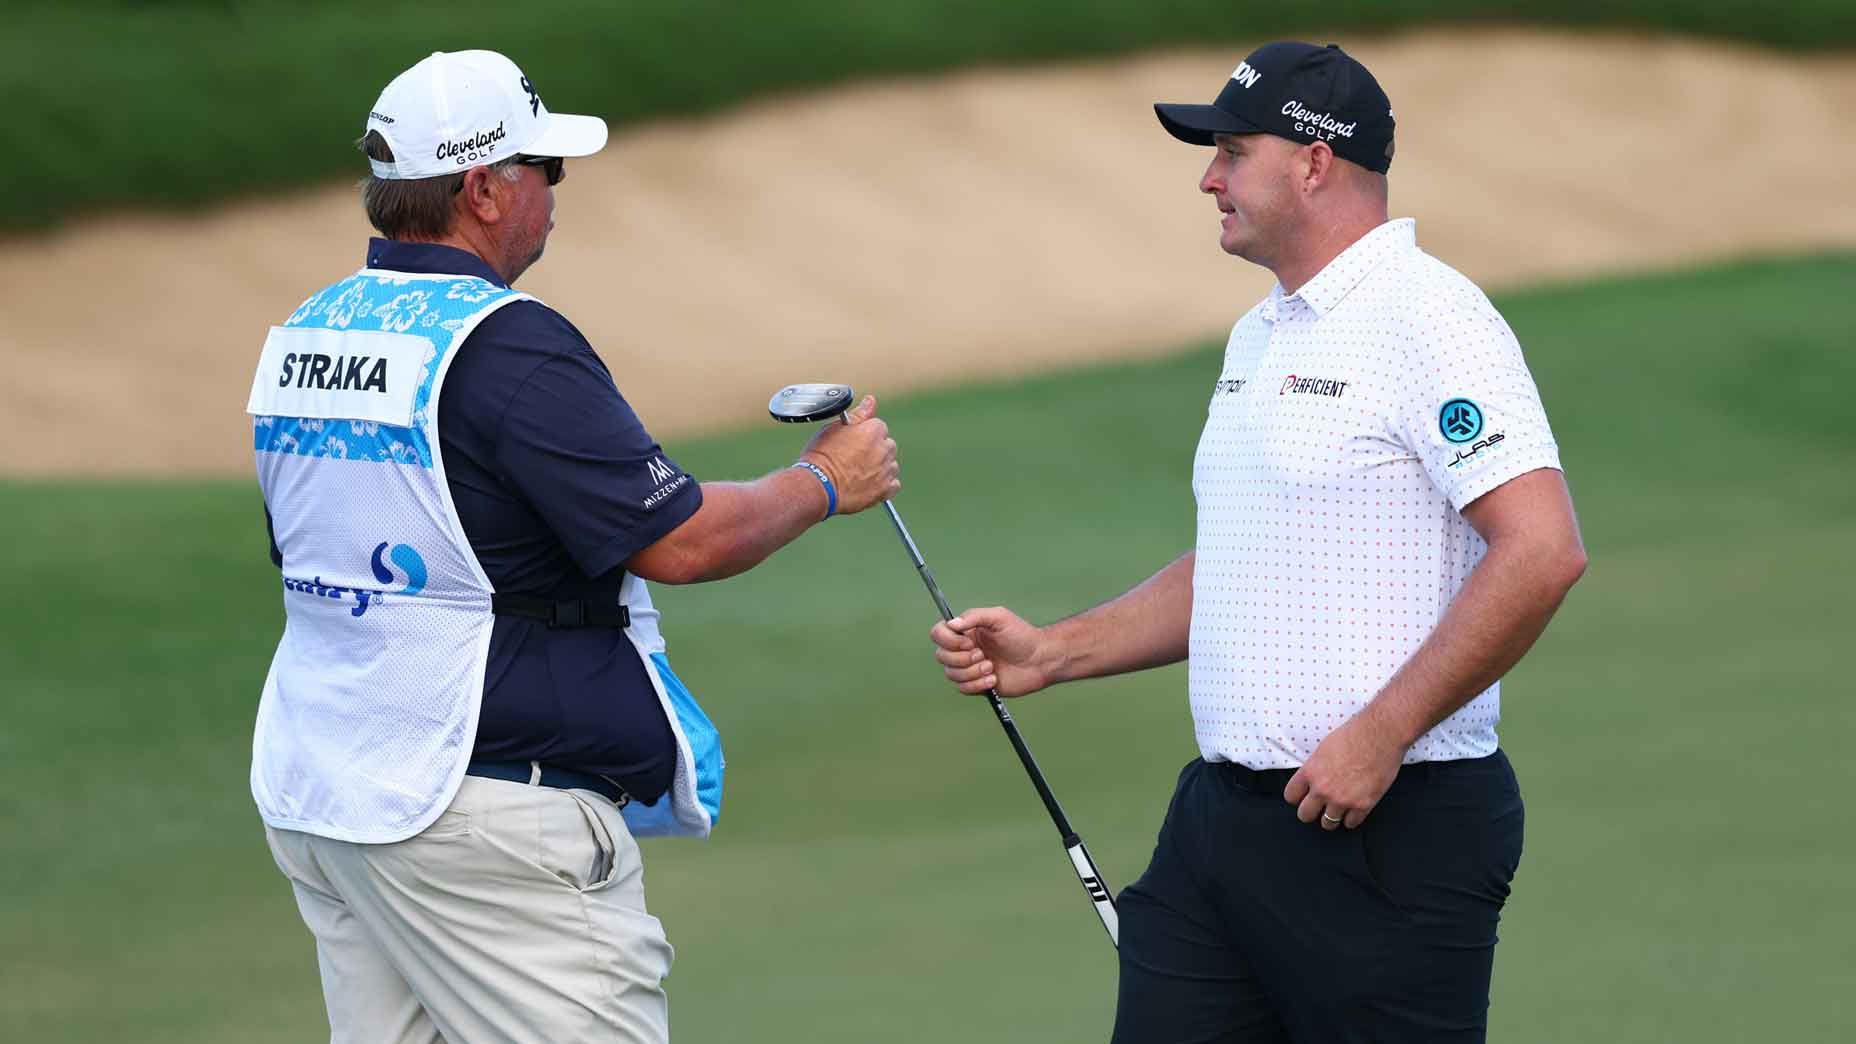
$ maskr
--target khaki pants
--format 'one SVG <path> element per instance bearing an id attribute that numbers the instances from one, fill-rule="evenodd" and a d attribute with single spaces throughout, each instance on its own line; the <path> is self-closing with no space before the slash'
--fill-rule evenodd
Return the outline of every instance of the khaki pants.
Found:
<path id="1" fill-rule="evenodd" d="M 449 809 L 428 829 L 407 841 L 381 845 L 351 844 L 295 831 L 267 829 L 272 854 L 292 884 L 301 914 L 315 938 L 333 1044 L 475 1044 L 590 1041 L 658 1044 L 668 1040 L 667 1000 L 662 985 L 674 955 L 659 922 L 646 911 L 640 851 L 613 803 L 589 791 L 569 791 L 467 776 Z"/>

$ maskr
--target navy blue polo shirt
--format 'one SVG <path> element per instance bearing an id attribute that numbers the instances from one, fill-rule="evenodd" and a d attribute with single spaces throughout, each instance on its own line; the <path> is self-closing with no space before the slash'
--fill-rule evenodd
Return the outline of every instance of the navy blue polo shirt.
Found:
<path id="1" fill-rule="evenodd" d="M 650 470 L 656 460 L 682 473 L 645 429 L 586 340 L 562 315 L 536 301 L 518 301 L 490 313 L 458 349 L 439 395 L 439 436 L 448 485 L 470 545 L 495 590 L 567 598 L 617 596 L 625 561 L 687 520 L 701 506 L 700 484 L 690 480 L 661 502 L 650 498 L 667 483 Z M 669 788 L 675 765 L 675 738 L 642 663 L 624 632 L 610 629 L 551 630 L 541 621 L 499 616 L 494 622 L 474 757 L 499 760 L 533 760 L 609 775 L 644 802 L 653 803 Z M 472 275 L 506 286 L 483 260 L 458 248 L 375 239 L 370 239 L 366 267 L 407 273 Z"/>

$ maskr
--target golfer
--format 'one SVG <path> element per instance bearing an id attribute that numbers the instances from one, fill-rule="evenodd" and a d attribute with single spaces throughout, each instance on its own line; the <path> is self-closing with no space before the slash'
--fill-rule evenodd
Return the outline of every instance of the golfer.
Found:
<path id="1" fill-rule="evenodd" d="M 1238 65 L 1212 105 L 1157 105 L 1160 122 L 1177 139 L 1215 149 L 1198 187 L 1218 206 L 1222 250 L 1272 271 L 1279 284 L 1233 327 L 1192 470 L 1197 546 L 1124 595 L 1070 619 L 1036 628 L 1004 608 L 971 609 L 932 630 L 938 660 L 962 692 L 1024 695 L 1054 684 L 1189 660 L 1190 703 L 1201 756 L 1183 768 L 1147 871 L 1120 895 L 1120 983 L 1115 1042 L 1476 1041 L 1484 1038 L 1497 923 L 1522 851 L 1523 806 L 1510 764 L 1498 746 L 1499 680 L 1530 647 L 1587 564 L 1553 436 L 1515 337 L 1475 285 L 1417 247 L 1412 220 L 1388 220 L 1387 174 L 1394 152 L 1394 112 L 1369 71 L 1338 48 L 1286 42 L 1263 46 Z"/>
<path id="2" fill-rule="evenodd" d="M 314 937 L 333 1042 L 663 1042 L 669 1035 L 664 981 L 673 951 L 646 904 L 637 834 L 707 835 L 721 807 L 723 757 L 716 732 L 670 667 L 646 580 L 688 584 L 740 574 L 830 515 L 859 512 L 900 490 L 895 445 L 868 398 L 843 423 L 821 427 L 794 466 L 746 483 L 697 483 L 653 440 L 581 333 L 559 313 L 511 287 L 542 255 L 567 159 L 599 152 L 608 135 L 601 119 L 550 113 L 532 80 L 500 53 L 435 53 L 392 80 L 366 116 L 364 209 L 381 236 L 368 242 L 365 268 L 313 294 L 267 338 L 251 389 L 256 459 L 287 618 L 257 713 L 250 782 L 274 856 Z"/>

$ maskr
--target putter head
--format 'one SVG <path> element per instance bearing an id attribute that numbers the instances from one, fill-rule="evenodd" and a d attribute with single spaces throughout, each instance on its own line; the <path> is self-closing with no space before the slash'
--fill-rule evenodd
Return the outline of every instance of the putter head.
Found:
<path id="1" fill-rule="evenodd" d="M 774 420 L 791 423 L 806 423 L 833 419 L 844 413 L 854 401 L 851 386 L 843 384 L 810 383 L 790 385 L 775 393 L 770 400 L 768 410 Z"/>

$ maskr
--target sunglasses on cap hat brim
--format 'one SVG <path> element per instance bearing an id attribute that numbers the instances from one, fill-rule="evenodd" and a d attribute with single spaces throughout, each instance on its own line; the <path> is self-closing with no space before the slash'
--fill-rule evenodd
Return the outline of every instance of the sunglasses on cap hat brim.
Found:
<path id="1" fill-rule="evenodd" d="M 550 187 L 557 185 L 565 178 L 565 158 L 557 156 L 539 156 L 519 155 L 514 162 L 519 165 L 539 167 L 543 172 Z"/>

